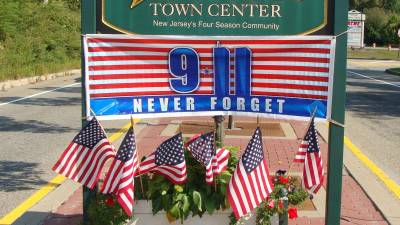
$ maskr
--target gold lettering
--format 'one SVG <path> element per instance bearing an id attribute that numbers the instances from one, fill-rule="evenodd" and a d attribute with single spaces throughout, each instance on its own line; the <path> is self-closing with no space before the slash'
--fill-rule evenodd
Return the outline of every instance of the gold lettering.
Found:
<path id="1" fill-rule="evenodd" d="M 174 8 L 172 4 L 166 4 L 162 5 L 162 11 L 165 16 L 170 16 L 174 14 Z M 167 9 L 166 11 L 167 5 L 169 8 L 169 13 L 167 13 Z"/>
<path id="2" fill-rule="evenodd" d="M 245 4 L 241 4 L 241 9 L 239 9 L 239 7 L 237 5 L 233 4 L 232 7 L 233 5 L 233 9 L 232 16 L 236 16 L 235 11 L 243 17 L 244 16 L 244 12 L 243 14 Z"/>
<path id="3" fill-rule="evenodd" d="M 188 8 L 190 4 L 175 4 L 175 7 L 179 16 L 182 14 L 185 16 L 187 15 L 188 9 Z"/>
<path id="4" fill-rule="evenodd" d="M 250 12 L 249 16 L 252 17 L 254 17 L 254 6 L 256 5 L 250 4 L 246 4 L 246 8 L 247 7 L 249 6 L 250 8 Z"/>
<path id="5" fill-rule="evenodd" d="M 209 4 L 208 10 L 208 14 L 211 16 L 219 16 L 219 5 L 217 4 L 211 4 L 210 6 Z M 212 13 L 212 9 L 213 7 L 217 7 L 217 13 L 215 14 Z"/>
<path id="6" fill-rule="evenodd" d="M 275 17 L 275 13 L 278 17 L 281 17 L 280 12 L 279 14 L 280 8 L 280 6 L 278 5 L 272 5 L 272 17 Z"/>
<path id="7" fill-rule="evenodd" d="M 191 4 L 191 16 L 195 15 L 194 14 L 193 12 L 196 11 L 196 13 L 200 16 L 202 16 L 203 4 L 199 4 L 200 8 L 200 9 L 195 6 L 197 5 Z"/>
<path id="8" fill-rule="evenodd" d="M 158 16 L 158 10 L 157 6 L 161 6 L 161 3 L 150 3 L 149 6 L 152 7 L 153 5 L 153 16 Z"/>
<path id="9" fill-rule="evenodd" d="M 229 6 L 231 5 L 227 4 L 221 4 L 221 16 L 230 16 L 230 13 L 228 11 L 230 7 Z"/>
<path id="10" fill-rule="evenodd" d="M 269 5 L 259 5 L 259 12 L 260 10 L 259 16 L 262 17 L 268 17 L 269 15 L 269 13 L 267 11 L 269 7 Z"/>

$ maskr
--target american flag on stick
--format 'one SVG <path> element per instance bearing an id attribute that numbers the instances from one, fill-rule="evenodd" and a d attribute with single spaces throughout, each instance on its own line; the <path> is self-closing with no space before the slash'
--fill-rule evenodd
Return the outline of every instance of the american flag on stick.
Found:
<path id="1" fill-rule="evenodd" d="M 127 215 L 132 216 L 132 209 L 134 201 L 134 177 L 137 171 L 139 162 L 138 159 L 138 155 L 136 149 L 135 136 L 132 126 L 128 131 L 117 153 L 116 157 L 113 161 L 110 167 L 105 179 L 102 187 L 101 192 L 105 194 L 112 193 L 116 194 L 119 203 L 124 210 Z"/>
<path id="2" fill-rule="evenodd" d="M 262 135 L 260 129 L 257 128 L 240 160 L 234 173 L 228 185 L 228 197 L 230 204 L 237 219 L 249 213 L 263 201 L 267 198 L 269 194 L 273 191 L 273 184 L 269 176 L 269 172 L 267 164 L 264 158 Z"/>
<path id="3" fill-rule="evenodd" d="M 161 175 L 165 177 L 175 184 L 181 184 L 185 183 L 187 178 L 185 157 L 184 156 L 184 147 L 183 143 L 182 134 L 180 133 L 176 135 L 165 141 L 150 155 L 144 161 L 140 163 L 139 170 L 139 175 L 141 175 L 151 171 L 153 171 L 157 174 Z"/>
<path id="4" fill-rule="evenodd" d="M 69 145 L 64 151 L 52 169 L 56 172 L 65 176 L 90 188 L 93 188 L 96 184 L 98 180 L 105 162 L 109 159 L 115 156 L 114 148 L 109 141 L 102 127 L 99 123 L 96 118 L 93 118 L 75 137 Z"/>
<path id="5" fill-rule="evenodd" d="M 205 179 L 207 184 L 212 185 L 215 176 L 226 170 L 228 162 L 230 155 L 230 151 L 220 148 L 215 150 L 214 143 L 214 131 L 206 134 L 199 136 L 193 140 L 188 144 L 188 148 L 194 158 L 200 163 L 205 166 L 206 170 L 206 177 Z"/>
<path id="6" fill-rule="evenodd" d="M 301 143 L 298 151 L 294 160 L 296 162 L 304 163 L 303 172 L 302 182 L 304 187 L 308 190 L 314 193 L 317 193 L 323 183 L 324 177 L 324 171 L 322 158 L 318 142 L 317 130 L 316 130 L 314 118 L 315 118 L 315 112 L 311 119 L 307 132 L 304 137 Z"/>

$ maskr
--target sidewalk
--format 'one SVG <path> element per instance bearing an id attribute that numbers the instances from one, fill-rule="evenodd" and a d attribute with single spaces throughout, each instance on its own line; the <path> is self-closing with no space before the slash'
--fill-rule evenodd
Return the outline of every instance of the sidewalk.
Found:
<path id="1" fill-rule="evenodd" d="M 269 128 L 270 132 L 264 132 L 264 140 L 266 157 L 271 171 L 275 171 L 279 169 L 287 170 L 296 153 L 300 140 L 304 133 L 308 122 L 297 121 L 277 120 L 260 119 L 260 124 Z M 212 125 L 212 118 L 202 117 L 195 118 L 179 118 L 165 119 L 143 120 L 136 126 L 136 137 L 139 153 L 139 158 L 150 153 L 163 141 L 177 132 L 181 130 L 190 132 L 202 130 L 207 131 L 212 128 L 206 125 Z M 361 224 L 365 225 L 380 224 L 389 224 L 374 205 L 374 204 L 354 178 L 344 168 L 343 173 L 342 206 L 341 224 Z M 72 193 L 66 193 L 71 195 L 67 200 L 49 215 L 45 220 L 44 225 L 78 225 L 82 218 L 82 192 L 80 188 Z M 313 200 L 315 209 L 306 211 L 301 209 L 299 212 L 299 218 L 289 221 L 289 224 L 324 224 L 325 204 L 325 189 L 321 189 L 319 193 Z M 250 137 L 248 136 L 238 136 L 238 133 L 228 131 L 224 141 L 226 145 L 240 146 L 241 150 L 245 148 Z M 236 127 L 242 126 L 244 122 L 249 122 L 256 125 L 256 118 L 235 117 Z M 327 143 L 320 137 L 320 142 L 326 172 L 327 152 Z M 292 175 L 301 174 L 302 168 L 299 164 L 292 167 Z M 186 138 L 193 134 L 183 132 Z M 324 186 L 326 189 L 326 180 Z M 184 126 L 180 126 L 183 122 Z"/>
<path id="2" fill-rule="evenodd" d="M 348 59 L 347 62 L 347 69 L 353 70 L 351 69 L 370 70 L 385 71 L 386 69 L 399 67 L 400 63 L 400 61 L 396 60 L 376 60 L 358 59 Z"/>

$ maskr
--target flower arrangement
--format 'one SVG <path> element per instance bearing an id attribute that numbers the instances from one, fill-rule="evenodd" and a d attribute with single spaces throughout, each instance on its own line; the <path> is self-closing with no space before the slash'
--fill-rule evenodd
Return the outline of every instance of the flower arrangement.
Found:
<path id="1" fill-rule="evenodd" d="M 293 206 L 299 205 L 307 199 L 309 195 L 306 191 L 299 187 L 295 178 L 285 175 L 287 171 L 278 170 L 273 178 L 274 184 L 274 190 L 266 201 L 262 202 L 260 206 L 256 210 L 256 225 L 269 225 L 271 217 L 276 214 L 281 215 L 287 212 L 290 219 L 294 219 L 298 217 L 297 212 L 297 208 L 294 207 L 286 209 L 284 202 L 285 198 L 287 199 L 289 204 Z"/>
<path id="2" fill-rule="evenodd" d="M 182 185 L 175 185 L 162 176 L 156 175 L 150 176 L 146 174 L 139 178 L 135 178 L 135 184 L 139 184 L 135 187 L 135 194 L 136 198 L 150 200 L 152 204 L 152 213 L 155 214 L 163 209 L 167 214 L 167 218 L 170 222 L 178 220 L 182 223 L 189 215 L 194 216 L 201 216 L 205 213 L 213 214 L 215 210 L 223 210 L 229 208 L 229 204 L 227 198 L 227 185 L 233 173 L 238 162 L 237 153 L 238 147 L 225 147 L 231 152 L 227 170 L 219 174 L 215 179 L 215 185 L 207 185 L 204 178 L 205 174 L 204 166 L 197 162 L 188 151 L 185 151 L 185 160 L 187 163 L 187 175 L 188 179 L 186 183 Z M 143 183 L 143 189 L 138 185 Z"/>
<path id="3" fill-rule="evenodd" d="M 182 223 L 189 215 L 202 217 L 205 212 L 211 214 L 218 210 L 224 210 L 230 207 L 227 198 L 227 185 L 234 171 L 239 160 L 237 156 L 238 147 L 225 147 L 231 152 L 227 170 L 218 175 L 215 179 L 215 185 L 210 185 L 206 184 L 204 166 L 197 162 L 188 151 L 185 151 L 185 159 L 187 163 L 187 175 L 188 179 L 186 183 L 182 185 L 175 185 L 162 176 L 154 174 L 147 174 L 135 178 L 135 200 L 150 200 L 152 204 L 152 212 L 155 214 L 161 211 L 165 211 L 168 221 L 171 222 L 178 220 Z M 297 208 L 291 208 L 287 209 L 284 205 L 283 197 L 286 196 L 290 205 L 297 205 L 301 203 L 309 196 L 308 193 L 298 186 L 295 178 L 285 175 L 286 171 L 278 170 L 273 178 L 274 186 L 274 190 L 266 201 L 262 202 L 255 212 L 257 225 L 269 225 L 271 217 L 276 214 L 281 215 L 288 213 L 290 219 L 297 218 Z M 112 195 L 104 195 L 98 194 L 95 204 L 91 204 L 89 208 L 89 213 L 91 218 L 101 218 L 105 220 L 100 224 L 123 224 L 130 219 L 124 214 L 122 209 Z M 246 216 L 238 222 L 232 214 L 230 217 L 230 224 L 238 225 L 252 216 L 250 215 Z"/>
<path id="4" fill-rule="evenodd" d="M 88 216 L 89 220 L 87 221 L 87 225 L 99 225 L 97 224 L 106 225 L 123 225 L 127 223 L 131 218 L 125 214 L 123 210 L 120 205 L 116 201 L 115 196 L 109 195 L 97 194 L 95 198 L 91 200 L 89 204 L 88 211 Z"/>

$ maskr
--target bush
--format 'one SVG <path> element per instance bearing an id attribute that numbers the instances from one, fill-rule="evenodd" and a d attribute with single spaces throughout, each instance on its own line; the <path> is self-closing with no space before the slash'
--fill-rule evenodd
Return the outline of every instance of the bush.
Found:
<path id="1" fill-rule="evenodd" d="M 365 41 L 368 45 L 372 45 L 372 43 L 376 43 L 379 45 L 384 45 L 398 43 L 397 30 L 400 26 L 400 19 L 399 15 L 389 11 L 379 8 L 375 7 L 370 9 L 365 10 L 366 15 L 365 28 Z"/>
<path id="2" fill-rule="evenodd" d="M 79 67 L 80 55 L 80 13 L 69 9 L 64 2 L 58 1 L 51 1 L 47 4 L 39 3 L 35 1 L 3 1 L 0 10 L 0 42 L 3 38 L 2 46 L 4 49 L 0 51 L 0 80 L 15 79 L 25 76 L 31 76 L 66 69 L 73 67 Z"/>
<path id="3" fill-rule="evenodd" d="M 231 152 L 227 170 L 218 175 L 215 179 L 216 184 L 211 186 L 205 183 L 205 171 L 204 166 L 197 162 L 188 151 L 185 151 L 185 157 L 187 168 L 187 175 L 188 179 L 186 183 L 182 185 L 175 185 L 162 176 L 156 175 L 150 178 L 146 175 L 143 176 L 143 180 L 146 185 L 145 194 L 145 198 L 151 200 L 152 204 L 152 210 L 154 214 L 163 210 L 167 213 L 167 217 L 170 222 L 177 220 L 184 221 L 189 215 L 194 216 L 201 216 L 206 212 L 211 214 L 216 210 L 223 210 L 229 207 L 227 196 L 227 184 L 229 181 L 238 162 L 237 154 L 238 148 L 234 147 L 224 148 Z M 135 188 L 135 192 L 139 192 L 139 185 Z M 135 196 L 140 197 L 139 193 Z"/>
<path id="4" fill-rule="evenodd" d="M 66 4 L 67 4 L 68 8 L 74 11 L 76 11 L 80 10 L 81 4 L 81 0 L 65 0 Z"/>

